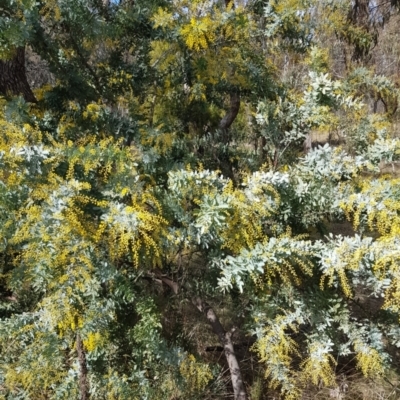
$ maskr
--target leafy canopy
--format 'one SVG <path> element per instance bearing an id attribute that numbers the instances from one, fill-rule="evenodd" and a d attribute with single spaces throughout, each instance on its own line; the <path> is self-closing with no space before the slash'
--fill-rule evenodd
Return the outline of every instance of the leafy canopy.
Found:
<path id="1" fill-rule="evenodd" d="M 393 135 L 399 91 L 391 76 L 378 75 L 363 61 L 377 38 L 369 25 L 348 17 L 352 3 L 287 0 L 266 2 L 174 1 L 107 2 L 70 0 L 41 2 L 7 1 L 0 8 L 0 58 L 10 60 L 17 48 L 25 47 L 45 60 L 49 79 L 34 90 L 39 103 L 30 105 L 21 98 L 1 99 L 0 125 L 0 397 L 6 399 L 58 399 L 83 398 L 85 391 L 94 399 L 142 399 L 205 398 L 212 393 L 223 396 L 231 387 L 223 381 L 223 364 L 203 349 L 213 347 L 218 338 L 211 336 L 190 304 L 195 296 L 209 299 L 227 330 L 236 326 L 238 344 L 251 341 L 252 359 L 258 361 L 260 375 L 286 399 L 300 398 L 307 384 L 337 386 L 335 371 L 339 364 L 351 361 L 366 376 L 384 375 L 393 363 L 391 348 L 399 345 L 400 280 L 400 185 L 394 169 L 400 154 L 400 141 Z M 337 134 L 343 140 L 340 146 L 323 145 L 304 154 L 301 143 L 312 134 L 320 138 Z M 336 41 L 354 57 L 341 76 L 334 71 Z M 371 113 L 371 99 L 386 104 L 385 113 Z M 232 125 L 223 124 L 240 102 Z M 387 175 L 380 172 L 385 162 L 393 168 Z M 245 376 L 249 387 L 257 378 Z"/>

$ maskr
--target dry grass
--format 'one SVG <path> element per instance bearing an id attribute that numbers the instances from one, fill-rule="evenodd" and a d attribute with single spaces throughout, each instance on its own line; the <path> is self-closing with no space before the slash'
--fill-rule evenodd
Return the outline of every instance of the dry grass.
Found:
<path id="1" fill-rule="evenodd" d="M 363 377 L 360 373 L 356 373 L 352 376 L 344 375 L 338 377 L 338 387 L 334 389 L 324 388 L 310 388 L 304 392 L 302 400 L 396 400 L 400 399 L 400 377 L 392 373 L 390 378 L 384 378 L 370 379 Z"/>
<path id="2" fill-rule="evenodd" d="M 370 379 L 363 377 L 361 373 L 356 372 L 352 375 L 337 375 L 337 388 L 331 388 L 310 386 L 305 389 L 301 400 L 400 400 L 400 377 L 394 373 L 389 374 L 389 376 L 384 378 Z M 253 384 L 248 391 L 250 400 L 281 400 L 279 393 L 268 389 L 265 381 L 260 376 L 254 380 Z"/>

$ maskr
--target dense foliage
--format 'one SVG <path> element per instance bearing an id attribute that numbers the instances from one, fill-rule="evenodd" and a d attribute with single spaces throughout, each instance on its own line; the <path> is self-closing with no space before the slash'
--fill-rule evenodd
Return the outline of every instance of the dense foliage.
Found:
<path id="1" fill-rule="evenodd" d="M 29 96 L 0 80 L 0 194 L 0 399 L 198 399 L 233 397 L 238 400 L 267 398 L 268 389 L 287 399 L 298 399 L 312 385 L 334 389 L 339 385 L 337 372 L 344 365 L 361 371 L 366 377 L 383 376 L 396 368 L 396 350 L 400 345 L 400 179 L 397 172 L 400 144 L 396 130 L 400 97 L 398 70 L 400 49 L 394 47 L 390 21 L 399 21 L 396 1 L 249 0 L 245 1 L 179 0 L 125 1 L 75 0 L 4 0 L 0 5 L 0 72 L 11 65 L 22 52 L 26 52 Z"/>

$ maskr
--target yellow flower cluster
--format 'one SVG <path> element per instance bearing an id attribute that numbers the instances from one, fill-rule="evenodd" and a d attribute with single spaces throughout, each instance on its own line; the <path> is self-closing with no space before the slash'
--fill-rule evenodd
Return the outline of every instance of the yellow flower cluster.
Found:
<path id="1" fill-rule="evenodd" d="M 82 115 L 84 119 L 90 119 L 91 121 L 95 121 L 98 119 L 100 111 L 101 111 L 101 106 L 98 104 L 95 103 L 91 103 L 87 105 L 86 109 L 83 113 Z"/>
<path id="2" fill-rule="evenodd" d="M 3 376 L 6 387 L 18 388 L 22 388 L 29 392 L 29 397 L 38 399 L 42 399 L 50 396 L 55 382 L 61 382 L 65 379 L 67 372 L 61 369 L 55 369 L 53 363 L 48 361 L 51 359 L 44 357 L 40 354 L 32 354 L 32 347 L 30 346 L 18 356 L 25 362 L 25 368 L 16 368 L 17 364 L 9 364 L 3 371 Z M 69 395 L 78 395 L 73 389 Z M 7 398 L 0 395 L 0 399 L 4 400 Z M 48 340 L 46 337 L 41 340 Z"/>
<path id="3" fill-rule="evenodd" d="M 326 259 L 324 262 L 327 266 L 321 278 L 320 285 L 321 289 L 323 290 L 326 280 L 328 286 L 332 286 L 336 276 L 338 276 L 340 281 L 342 290 L 347 297 L 351 297 L 352 293 L 351 286 L 346 275 L 346 271 L 356 271 L 360 268 L 363 257 L 368 250 L 368 244 L 360 244 L 361 247 L 354 249 L 345 240 L 341 245 L 336 247 L 334 261 Z"/>
<path id="4" fill-rule="evenodd" d="M 81 317 L 78 312 L 78 311 L 72 309 L 71 312 L 65 314 L 65 318 L 64 320 L 59 322 L 58 326 L 61 338 L 65 332 L 66 331 L 70 329 L 74 332 L 77 328 L 81 328 L 83 325 L 83 321 Z"/>
<path id="5" fill-rule="evenodd" d="M 60 21 L 62 17 L 62 13 L 60 8 L 55 0 L 49 0 L 51 1 L 47 1 L 44 7 L 40 8 L 40 13 L 42 17 L 45 20 L 49 19 L 49 20 L 53 19 L 57 21 Z"/>
<path id="6" fill-rule="evenodd" d="M 255 274 L 251 276 L 257 289 L 268 292 L 277 279 L 281 279 L 285 286 L 301 285 L 301 281 L 297 269 L 307 276 L 313 276 L 313 265 L 309 258 L 309 252 L 306 250 L 301 250 L 301 246 L 294 248 L 288 248 L 285 238 L 290 238 L 291 242 L 304 239 L 301 235 L 296 236 L 292 236 L 290 230 L 289 231 L 279 237 L 273 252 L 276 254 L 286 254 L 288 258 L 282 257 L 281 259 L 273 261 L 274 257 L 272 253 L 269 258 L 268 268 L 264 268 L 264 275 Z M 269 240 L 265 239 L 265 244 L 267 244 Z"/>
<path id="7" fill-rule="evenodd" d="M 193 393 L 203 390 L 207 386 L 208 382 L 212 379 L 213 375 L 208 364 L 204 363 L 198 362 L 194 356 L 190 354 L 181 362 L 180 367 L 180 372 L 182 376 L 185 380 L 187 385 L 190 392 Z"/>
<path id="8" fill-rule="evenodd" d="M 296 328 L 292 323 L 288 328 L 286 316 L 281 315 L 276 318 L 271 326 L 265 330 L 265 335 L 256 342 L 252 349 L 258 353 L 261 362 L 266 364 L 265 378 L 270 378 L 270 387 L 274 389 L 281 385 L 284 391 L 288 387 L 292 388 L 291 392 L 286 394 L 286 399 L 297 399 L 301 392 L 297 388 L 297 384 L 291 368 L 292 358 L 295 355 L 299 355 L 296 342 L 287 333 L 287 329 L 290 328 L 296 332 Z"/>
<path id="9" fill-rule="evenodd" d="M 87 351 L 90 352 L 94 351 L 95 349 L 103 343 L 102 335 L 98 332 L 90 332 L 87 336 L 83 341 L 83 343 Z"/>
<path id="10" fill-rule="evenodd" d="M 263 240 L 265 227 L 263 223 L 267 217 L 271 216 L 279 204 L 279 194 L 271 186 L 260 188 L 259 195 L 263 192 L 269 192 L 274 199 L 274 207 L 262 201 L 258 201 L 251 202 L 243 191 L 233 188 L 232 181 L 224 188 L 224 194 L 230 199 L 230 203 L 232 210 L 227 220 L 227 228 L 221 233 L 224 243 L 224 247 L 231 250 L 235 253 L 239 253 L 244 248 L 251 248 L 259 241 Z"/>
<path id="11" fill-rule="evenodd" d="M 154 265 L 158 263 L 160 255 L 159 251 L 158 240 L 163 233 L 166 222 L 162 217 L 154 212 L 162 213 L 160 205 L 151 194 L 147 193 L 142 195 L 132 195 L 131 200 L 131 206 L 127 206 L 122 209 L 112 207 L 106 219 L 99 224 L 98 231 L 95 235 L 96 241 L 103 240 L 107 242 L 111 257 L 115 259 L 125 254 L 131 253 L 134 261 L 135 265 L 139 265 L 139 256 L 143 255 Z M 132 226 L 129 221 L 134 221 Z"/>
<path id="12" fill-rule="evenodd" d="M 301 377 L 304 382 L 310 381 L 317 386 L 320 382 L 323 382 L 325 386 L 335 386 L 335 372 L 334 367 L 336 366 L 336 362 L 332 354 L 328 353 L 319 354 L 321 348 L 323 348 L 324 344 L 316 342 L 311 344 L 309 348 L 310 357 L 303 361 L 301 365 L 302 371 L 302 375 Z"/>
<path id="13" fill-rule="evenodd" d="M 341 207 L 350 221 L 352 218 L 355 229 L 359 229 L 361 222 L 361 218 L 367 214 L 367 224 L 369 229 L 373 232 L 375 231 L 381 235 L 397 236 L 400 232 L 400 201 L 395 198 L 388 197 L 387 194 L 390 187 L 394 188 L 400 185 L 400 179 L 381 179 L 378 181 L 372 181 L 364 180 L 360 185 L 360 192 L 352 195 L 344 202 L 342 202 Z M 364 197 L 365 200 L 360 200 L 360 194 Z"/>
<path id="14" fill-rule="evenodd" d="M 209 44 L 215 42 L 215 33 L 216 23 L 208 16 L 200 18 L 192 17 L 189 23 L 185 25 L 181 28 L 180 32 L 184 39 L 188 48 L 197 51 L 208 48 Z"/>
<path id="15" fill-rule="evenodd" d="M 360 340 L 356 340 L 354 343 L 354 348 L 356 352 L 356 358 L 358 366 L 366 377 L 380 375 L 383 373 L 383 360 L 378 351 L 368 346 Z"/>
<path id="16" fill-rule="evenodd" d="M 172 147 L 176 137 L 176 133 L 164 132 L 160 131 L 164 126 L 158 126 L 156 135 L 151 135 L 147 132 L 143 132 L 141 139 L 141 143 L 146 146 L 156 149 L 158 154 L 166 154 Z"/>
<path id="17" fill-rule="evenodd" d="M 109 86 L 113 89 L 115 89 L 119 87 L 128 87 L 131 83 L 132 79 L 132 75 L 123 71 L 117 71 L 109 78 L 108 82 Z"/>

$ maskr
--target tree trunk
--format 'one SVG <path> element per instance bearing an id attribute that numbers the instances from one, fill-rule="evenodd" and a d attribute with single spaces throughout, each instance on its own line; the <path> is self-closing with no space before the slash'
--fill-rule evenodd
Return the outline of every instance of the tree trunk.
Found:
<path id="1" fill-rule="evenodd" d="M 240 95 L 238 90 L 233 90 L 230 94 L 230 105 L 229 109 L 221 120 L 219 124 L 219 128 L 222 132 L 223 137 L 223 141 L 226 145 L 230 140 L 229 129 L 232 124 L 237 116 L 240 108 Z M 235 7 L 234 0 L 225 0 L 225 4 L 226 8 L 231 7 L 229 6 Z M 231 74 L 233 73 L 231 70 Z"/>
<path id="2" fill-rule="evenodd" d="M 90 398 L 88 385 L 87 376 L 88 371 L 87 370 L 86 357 L 82 341 L 79 333 L 77 333 L 76 340 L 76 347 L 78 355 L 78 360 L 80 369 L 79 374 L 79 400 L 87 400 Z"/>
<path id="3" fill-rule="evenodd" d="M 353 44 L 354 46 L 353 54 L 352 59 L 355 61 L 362 61 L 369 53 L 371 49 L 377 45 L 378 41 L 378 34 L 374 26 L 374 23 L 371 19 L 371 11 L 370 0 L 354 0 L 352 4 L 348 17 L 349 20 L 355 28 L 361 28 L 366 33 L 372 36 L 373 42 L 366 47 L 364 41 L 357 41 Z"/>
<path id="4" fill-rule="evenodd" d="M 239 92 L 235 91 L 230 94 L 230 105 L 229 109 L 221 120 L 219 124 L 219 128 L 222 132 L 223 136 L 223 142 L 227 144 L 230 140 L 229 129 L 238 114 L 240 107 L 240 97 Z"/>
<path id="5" fill-rule="evenodd" d="M 311 151 L 312 147 L 312 138 L 311 133 L 308 133 L 305 138 L 303 144 L 303 150 L 305 154 L 309 153 Z"/>
<path id="6" fill-rule="evenodd" d="M 218 336 L 220 341 L 223 346 L 225 354 L 229 367 L 234 394 L 234 400 L 248 400 L 241 373 L 240 368 L 234 349 L 232 338 L 233 331 L 226 332 L 223 327 L 213 309 L 204 301 L 200 298 L 196 298 L 193 302 L 200 312 L 202 312 L 206 317 L 215 334 Z"/>
<path id="7" fill-rule="evenodd" d="M 240 95 L 238 91 L 230 92 L 230 103 L 229 108 L 224 116 L 221 120 L 219 124 L 219 129 L 221 133 L 221 140 L 223 144 L 228 145 L 232 140 L 231 136 L 230 127 L 234 121 L 238 114 L 240 107 Z M 218 162 L 218 166 L 224 176 L 234 180 L 234 169 L 231 161 L 229 158 L 229 154 L 224 153 L 224 154 L 219 155 Z"/>
<path id="8" fill-rule="evenodd" d="M 7 96 L 8 95 L 18 95 L 22 94 L 25 100 L 25 101 L 35 103 L 37 101 L 27 81 L 25 65 L 25 50 L 22 46 L 16 49 L 14 57 L 8 60 L 0 60 L 0 94 Z"/>

